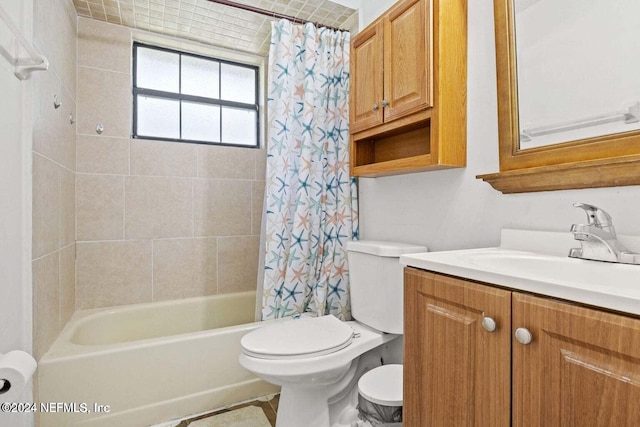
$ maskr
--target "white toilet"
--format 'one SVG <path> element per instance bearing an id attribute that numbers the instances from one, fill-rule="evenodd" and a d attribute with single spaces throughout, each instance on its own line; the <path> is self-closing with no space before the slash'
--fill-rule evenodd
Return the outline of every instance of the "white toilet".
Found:
<path id="1" fill-rule="evenodd" d="M 239 359 L 242 366 L 269 382 L 281 386 L 276 427 L 325 427 L 341 425 L 330 407 L 340 407 L 340 413 L 347 411 L 359 378 L 369 368 L 381 364 L 379 355 L 374 354 L 376 349 L 399 337 L 403 331 L 403 274 L 398 259 L 401 254 L 425 252 L 428 248 L 409 244 L 374 241 L 354 241 L 347 244 L 350 277 L 351 307 L 354 321 L 342 322 L 333 316 L 290 318 L 278 320 L 245 335 L 241 340 L 242 352 Z M 385 396 L 376 396 L 376 387 L 367 386 L 367 397 L 379 404 L 386 404 Z M 390 374 L 369 376 L 374 382 L 387 381 Z M 389 406 L 398 404 L 396 396 Z M 395 370 L 396 376 L 401 375 L 401 370 Z M 383 385 L 377 389 L 384 390 L 389 388 Z"/>

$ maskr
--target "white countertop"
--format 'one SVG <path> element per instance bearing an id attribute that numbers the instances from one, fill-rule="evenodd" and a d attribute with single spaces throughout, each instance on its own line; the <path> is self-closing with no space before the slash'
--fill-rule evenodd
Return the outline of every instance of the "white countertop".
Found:
<path id="1" fill-rule="evenodd" d="M 400 261 L 403 265 L 502 286 L 591 305 L 636 315 L 640 315 L 640 266 L 601 262 L 571 258 L 567 256 L 570 247 L 579 247 L 579 242 L 573 241 L 571 233 L 537 232 L 514 230 L 503 230 L 500 247 L 400 255 Z M 620 240 L 631 250 L 637 251 L 640 239 L 621 235 Z"/>

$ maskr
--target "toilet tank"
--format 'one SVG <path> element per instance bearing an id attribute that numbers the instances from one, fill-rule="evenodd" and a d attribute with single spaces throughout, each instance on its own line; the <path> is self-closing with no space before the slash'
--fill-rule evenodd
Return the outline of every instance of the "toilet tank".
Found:
<path id="1" fill-rule="evenodd" d="M 349 241 L 347 245 L 349 268 L 351 308 L 353 318 L 361 323 L 383 332 L 398 334 L 403 334 L 403 266 L 398 262 L 401 254 L 427 252 L 427 247 L 403 243 L 380 241 Z"/>

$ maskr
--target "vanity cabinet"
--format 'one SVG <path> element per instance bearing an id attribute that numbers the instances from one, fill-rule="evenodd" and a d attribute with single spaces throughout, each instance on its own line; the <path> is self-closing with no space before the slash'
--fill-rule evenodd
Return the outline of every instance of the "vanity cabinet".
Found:
<path id="1" fill-rule="evenodd" d="M 513 426 L 547 425 L 568 426 L 640 426 L 640 319 L 628 317 L 539 297 L 514 292 L 512 298 L 513 328 L 525 327 L 531 331 L 534 340 L 526 346 L 514 340 L 512 356 L 513 376 Z"/>
<path id="2" fill-rule="evenodd" d="M 405 325 L 404 426 L 432 425 L 484 426 L 640 426 L 640 319 L 612 313 L 411 268 L 405 271 Z"/>
<path id="3" fill-rule="evenodd" d="M 414 269 L 405 269 L 405 299 L 403 425 L 410 427 L 429 426 L 508 426 L 510 409 L 510 334 L 502 332 L 511 328 L 511 292 Z M 485 317 L 492 319 L 497 329 L 489 333 L 481 326 Z"/>
<path id="4" fill-rule="evenodd" d="M 466 21 L 467 17 L 466 0 L 400 0 L 379 18 L 356 35 L 351 42 L 350 119 L 351 147 L 351 176 L 377 176 L 462 166 L 466 165 Z"/>

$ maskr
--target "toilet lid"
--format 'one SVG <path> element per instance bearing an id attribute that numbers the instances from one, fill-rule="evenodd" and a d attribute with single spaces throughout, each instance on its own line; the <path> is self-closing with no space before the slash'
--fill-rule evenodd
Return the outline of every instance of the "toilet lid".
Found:
<path id="1" fill-rule="evenodd" d="M 403 402 L 403 365 L 399 364 L 388 364 L 373 369 L 361 376 L 358 385 L 359 392 L 365 399 L 376 404 L 387 406 L 401 406 Z"/>
<path id="2" fill-rule="evenodd" d="M 353 329 L 332 315 L 313 317 L 279 321 L 255 330 L 243 336 L 241 340 L 241 346 L 244 353 L 252 357 L 268 359 L 293 358 L 303 358 L 332 353 L 349 345 L 354 335 Z"/>

